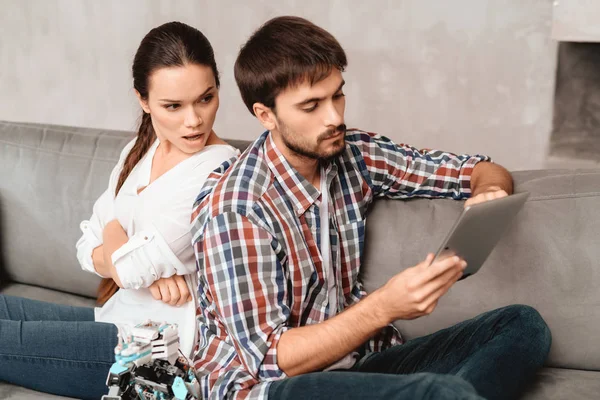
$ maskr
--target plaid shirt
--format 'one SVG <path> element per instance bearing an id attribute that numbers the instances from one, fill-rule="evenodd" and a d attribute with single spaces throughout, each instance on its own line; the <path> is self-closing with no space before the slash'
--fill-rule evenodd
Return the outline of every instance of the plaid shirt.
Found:
<path id="1" fill-rule="evenodd" d="M 320 192 L 291 166 L 276 147 L 270 134 L 266 131 L 235 161 L 225 163 L 209 177 L 194 206 L 192 233 L 199 274 L 198 309 L 199 344 L 194 360 L 204 397 L 211 399 L 266 398 L 271 381 L 287 377 L 277 364 L 277 345 L 281 335 L 289 329 L 322 322 L 332 316 L 328 306 L 327 271 L 323 271 L 320 250 Z M 456 155 L 439 151 L 420 151 L 405 145 L 396 145 L 384 136 L 351 129 L 346 133 L 346 152 L 325 167 L 329 198 L 331 264 L 335 270 L 339 313 L 367 296 L 358 277 L 365 232 L 365 213 L 375 197 L 403 199 L 414 197 L 440 197 L 464 199 L 470 196 L 470 177 L 475 163 L 489 158 L 481 156 Z M 402 341 L 398 332 L 391 324 L 357 350 L 364 354 L 385 349 Z"/>

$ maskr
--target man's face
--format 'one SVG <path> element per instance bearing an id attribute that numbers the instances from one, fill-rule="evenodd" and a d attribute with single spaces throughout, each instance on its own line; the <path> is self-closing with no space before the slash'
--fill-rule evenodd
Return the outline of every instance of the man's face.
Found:
<path id="1" fill-rule="evenodd" d="M 345 99 L 342 89 L 344 84 L 341 72 L 333 67 L 329 76 L 311 86 L 309 82 L 303 82 L 299 85 L 290 87 L 280 93 L 275 100 L 276 128 L 271 131 L 277 136 L 288 150 L 301 156 L 319 160 L 327 160 L 340 155 L 345 150 L 345 135 L 346 127 L 344 123 Z"/>

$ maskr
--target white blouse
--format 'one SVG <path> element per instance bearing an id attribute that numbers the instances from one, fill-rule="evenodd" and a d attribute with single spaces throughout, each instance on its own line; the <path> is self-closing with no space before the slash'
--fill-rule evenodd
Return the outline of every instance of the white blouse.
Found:
<path id="1" fill-rule="evenodd" d="M 195 338 L 195 312 L 197 281 L 194 251 L 191 245 L 190 223 L 193 204 L 208 175 L 224 161 L 239 155 L 239 151 L 228 145 L 211 145 L 181 162 L 150 183 L 152 161 L 159 143 L 158 139 L 131 172 L 116 197 L 114 195 L 118 179 L 127 155 L 135 143 L 135 138 L 124 149 L 116 166 L 111 173 L 108 188 L 94 204 L 91 219 L 82 221 L 80 225 L 83 234 L 77 243 L 77 257 L 83 269 L 97 274 L 92 261 L 92 251 L 103 243 L 103 231 L 106 224 L 117 218 L 130 240 L 112 254 L 112 260 L 124 288 L 120 290 L 101 307 L 95 309 L 95 321 L 121 325 L 131 325 L 151 320 L 178 324 L 181 350 L 187 357 L 191 356 Z M 172 306 L 153 298 L 148 288 L 156 279 L 169 277 L 183 274 L 194 299 L 179 307 Z M 138 190 L 145 187 L 143 191 L 138 194 Z"/>

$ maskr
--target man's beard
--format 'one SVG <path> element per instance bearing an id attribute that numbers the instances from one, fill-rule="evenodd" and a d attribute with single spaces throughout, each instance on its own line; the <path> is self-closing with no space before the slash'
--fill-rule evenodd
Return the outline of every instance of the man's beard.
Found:
<path id="1" fill-rule="evenodd" d="M 331 145 L 339 144 L 332 152 L 318 152 L 318 150 L 313 150 L 302 144 L 291 140 L 295 135 L 285 124 L 279 121 L 279 125 L 282 139 L 287 148 L 301 156 L 320 161 L 329 161 L 340 156 L 345 150 L 345 143 L 346 125 L 342 124 L 335 128 L 322 133 L 317 138 L 317 148 L 325 140 L 335 134 L 342 133 L 339 138 L 334 141 Z"/>

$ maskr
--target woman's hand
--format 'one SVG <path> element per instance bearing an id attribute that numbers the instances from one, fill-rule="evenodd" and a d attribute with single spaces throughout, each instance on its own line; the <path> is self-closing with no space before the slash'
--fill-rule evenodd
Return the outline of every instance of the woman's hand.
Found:
<path id="1" fill-rule="evenodd" d="M 167 278 L 160 278 L 148 287 L 152 295 L 156 299 L 173 306 L 180 306 L 193 299 L 186 283 L 184 276 L 178 275 L 174 275 Z"/>

